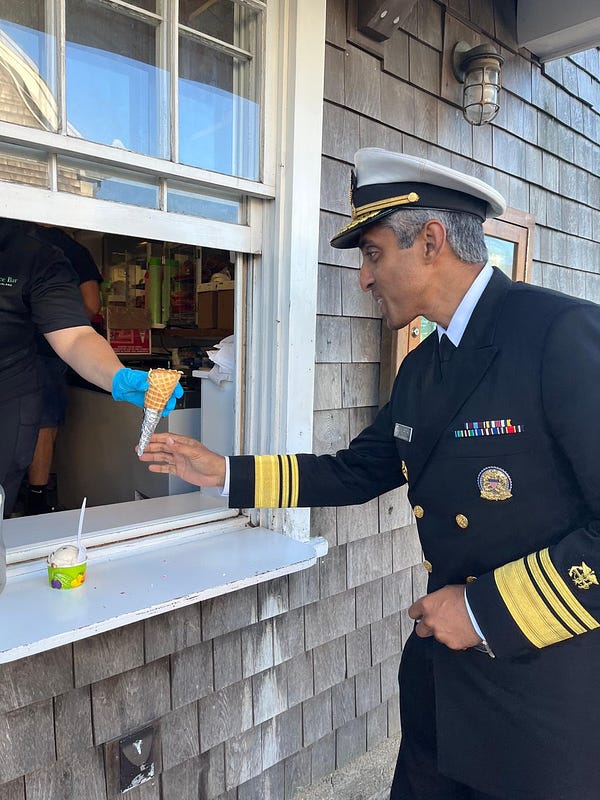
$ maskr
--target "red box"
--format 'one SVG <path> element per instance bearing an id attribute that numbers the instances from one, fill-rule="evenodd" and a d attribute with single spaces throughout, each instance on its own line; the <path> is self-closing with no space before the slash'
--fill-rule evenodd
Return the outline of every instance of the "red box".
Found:
<path id="1" fill-rule="evenodd" d="M 119 354 L 151 354 L 151 331 L 146 329 L 120 329 L 108 328 L 107 331 L 108 340 L 114 351 Z"/>

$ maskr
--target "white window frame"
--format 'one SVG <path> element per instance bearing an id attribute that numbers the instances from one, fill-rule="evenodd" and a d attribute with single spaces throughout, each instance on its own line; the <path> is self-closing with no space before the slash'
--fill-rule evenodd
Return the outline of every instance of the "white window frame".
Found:
<path id="1" fill-rule="evenodd" d="M 267 16 L 266 83 L 262 152 L 263 180 L 260 184 L 192 169 L 76 140 L 67 142 L 61 135 L 0 124 L 0 141 L 45 146 L 50 152 L 77 155 L 156 174 L 190 179 L 199 185 L 219 185 L 248 197 L 248 225 L 238 227 L 105 201 L 90 201 L 49 190 L 2 183 L 0 215 L 83 228 L 233 249 L 251 256 L 246 282 L 237 281 L 236 293 L 254 309 L 237 339 L 239 392 L 236 413 L 237 446 L 244 452 L 299 452 L 312 450 L 312 441 L 322 120 L 326 0 L 270 0 Z M 113 509 L 151 504 L 166 505 L 179 497 L 188 511 L 161 520 L 118 519 L 120 542 L 103 544 L 110 525 L 96 526 L 97 546 L 91 556 L 88 581 L 73 598 L 48 588 L 43 547 L 36 550 L 35 540 L 22 549 L 22 563 L 9 567 L 8 585 L 0 597 L 0 613 L 6 622 L 0 633 L 0 664 L 309 567 L 327 552 L 327 541 L 310 535 L 308 509 L 253 511 L 254 526 L 247 527 L 247 518 L 217 511 L 210 523 L 211 508 L 195 514 L 192 494 L 159 499 L 89 509 L 99 517 Z M 11 551 L 20 549 L 9 525 L 25 520 L 6 520 L 4 533 Z M 54 526 L 68 519 L 74 529 L 77 510 L 52 515 Z"/>
<path id="2" fill-rule="evenodd" d="M 160 177 L 173 177 L 199 186 L 224 188 L 248 198 L 248 225 L 235 225 L 78 196 L 46 189 L 4 182 L 0 200 L 0 215 L 110 233 L 142 236 L 233 250 L 252 255 L 246 286 L 237 289 L 258 313 L 252 313 L 238 343 L 238 387 L 243 386 L 244 408 L 236 403 L 237 452 L 304 452 L 312 450 L 313 397 L 321 155 L 322 99 L 326 0 L 298 0 L 270 3 L 265 17 L 265 80 L 262 154 L 263 178 L 261 183 L 214 173 L 46 131 L 0 122 L 0 141 L 43 149 L 55 156 L 67 155 Z M 253 513 L 256 522 L 265 527 L 285 532 L 296 539 L 309 539 L 309 510 L 268 510 Z"/>

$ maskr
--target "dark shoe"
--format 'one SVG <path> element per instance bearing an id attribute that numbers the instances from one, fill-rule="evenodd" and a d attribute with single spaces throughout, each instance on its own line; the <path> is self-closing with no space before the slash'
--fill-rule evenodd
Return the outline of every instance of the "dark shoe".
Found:
<path id="1" fill-rule="evenodd" d="M 27 492 L 24 513 L 25 516 L 42 514 L 56 512 L 65 509 L 57 503 L 53 503 L 49 497 L 46 487 L 30 487 Z"/>

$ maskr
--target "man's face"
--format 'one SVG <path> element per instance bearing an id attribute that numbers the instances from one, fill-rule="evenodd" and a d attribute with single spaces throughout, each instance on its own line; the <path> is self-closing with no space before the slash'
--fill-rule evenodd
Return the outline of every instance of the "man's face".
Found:
<path id="1" fill-rule="evenodd" d="M 395 234 L 391 228 L 375 225 L 365 231 L 359 244 L 362 255 L 362 263 L 360 271 L 360 284 L 363 291 L 370 291 L 378 304 L 382 315 L 391 329 L 400 329 L 425 311 L 427 288 L 427 268 L 420 257 L 423 252 L 423 238 L 421 232 L 417 237 L 412 247 L 407 249 L 399 248 Z"/>

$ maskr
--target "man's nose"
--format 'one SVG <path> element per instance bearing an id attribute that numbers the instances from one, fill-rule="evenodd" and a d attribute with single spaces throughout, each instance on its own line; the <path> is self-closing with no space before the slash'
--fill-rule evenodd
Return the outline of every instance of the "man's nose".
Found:
<path id="1" fill-rule="evenodd" d="M 373 278 L 370 270 L 364 259 L 360 267 L 359 276 L 359 281 L 361 289 L 365 292 L 370 291 L 373 283 Z"/>

